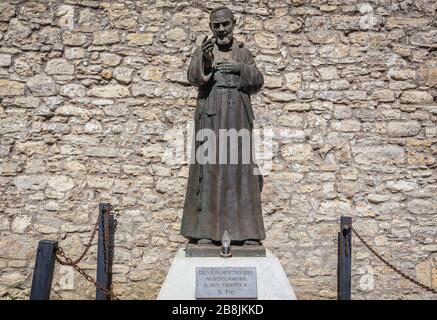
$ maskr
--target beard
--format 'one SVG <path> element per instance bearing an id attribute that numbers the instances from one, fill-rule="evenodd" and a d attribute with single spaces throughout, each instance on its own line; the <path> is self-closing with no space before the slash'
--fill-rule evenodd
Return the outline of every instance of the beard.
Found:
<path id="1" fill-rule="evenodd" d="M 216 38 L 216 42 L 218 46 L 227 46 L 231 44 L 233 36 L 231 35 L 233 34 L 227 34 L 221 37 L 217 35 L 215 38 Z"/>

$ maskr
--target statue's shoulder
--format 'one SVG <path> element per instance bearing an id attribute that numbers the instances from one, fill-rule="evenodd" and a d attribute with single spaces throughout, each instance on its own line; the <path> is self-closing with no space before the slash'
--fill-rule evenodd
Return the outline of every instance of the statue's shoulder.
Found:
<path id="1" fill-rule="evenodd" d="M 242 42 L 237 41 L 237 45 L 239 49 L 239 51 L 244 61 L 245 60 L 249 60 L 253 59 L 254 56 L 251 50 L 244 46 L 244 43 Z"/>
<path id="2" fill-rule="evenodd" d="M 236 40 L 236 45 L 239 50 L 243 52 L 249 51 L 244 45 L 244 43 L 240 41 Z"/>
<path id="3" fill-rule="evenodd" d="M 251 51 L 246 47 L 245 46 L 243 42 L 237 40 L 236 42 L 238 49 L 239 47 L 240 52 L 242 52 L 244 54 L 251 54 Z"/>

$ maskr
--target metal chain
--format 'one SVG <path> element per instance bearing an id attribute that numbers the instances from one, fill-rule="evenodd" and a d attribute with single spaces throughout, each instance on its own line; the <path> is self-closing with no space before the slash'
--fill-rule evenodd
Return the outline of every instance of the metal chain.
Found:
<path id="1" fill-rule="evenodd" d="M 85 245 L 85 249 L 81 255 L 73 262 L 76 264 L 78 264 L 85 256 L 89 250 L 95 237 L 96 233 L 98 229 L 98 223 L 99 223 L 98 219 L 97 219 L 93 230 L 89 240 L 87 244 Z"/>
<path id="2" fill-rule="evenodd" d="M 75 264 L 78 264 L 85 256 L 86 254 L 89 250 L 95 237 L 96 233 L 98 229 L 99 221 L 99 219 L 97 219 L 90 237 L 88 242 L 85 246 L 85 248 L 81 255 L 76 259 L 72 262 Z M 62 264 L 61 261 L 60 263 Z"/>
<path id="3" fill-rule="evenodd" d="M 98 284 L 96 280 L 85 272 L 78 264 L 83 258 L 86 254 L 91 246 L 93 240 L 98 229 L 99 223 L 99 217 L 98 217 L 91 235 L 90 239 L 83 252 L 74 262 L 71 258 L 65 256 L 64 251 L 62 247 L 58 247 L 56 254 L 56 258 L 57 262 L 63 265 L 71 266 L 83 276 L 88 281 L 94 284 L 94 286 L 98 288 L 104 292 L 108 296 L 116 300 L 121 300 L 112 291 L 112 285 L 110 290 L 105 288 Z M 103 214 L 102 216 L 104 227 L 104 233 L 103 235 L 105 243 L 103 247 L 104 252 L 105 262 L 106 271 L 108 272 L 109 268 L 108 261 L 108 255 L 106 251 L 106 245 L 109 240 L 109 217 L 110 213 L 113 207 L 111 206 L 103 210 Z M 64 261 L 59 258 L 62 257 Z"/>
<path id="4" fill-rule="evenodd" d="M 346 233 L 350 233 L 351 229 L 351 225 L 350 223 L 346 223 L 342 231 L 344 238 L 345 252 L 345 256 L 348 257 L 351 252 L 351 245 L 350 240 L 351 240 L 350 236 L 348 236 L 344 235 L 345 231 Z"/>
<path id="5" fill-rule="evenodd" d="M 104 238 L 103 252 L 105 264 L 105 268 L 106 272 L 109 272 L 109 268 L 108 259 L 109 252 L 107 252 L 108 243 L 109 241 L 109 215 L 112 209 L 112 206 L 108 207 L 103 210 L 102 221 L 104 227 L 103 240 Z"/>
<path id="6" fill-rule="evenodd" d="M 351 225 L 351 228 L 353 232 L 369 251 L 370 251 L 380 260 L 388 267 L 405 279 L 427 291 L 437 294 L 437 290 L 418 281 L 412 278 L 387 261 L 372 248 L 357 232 Z"/>
<path id="7" fill-rule="evenodd" d="M 101 290 L 108 296 L 116 300 L 120 300 L 118 296 L 116 295 L 111 291 L 103 287 L 99 284 L 98 284 L 96 280 L 88 274 L 71 259 L 65 256 L 64 250 L 60 247 L 59 247 L 56 252 L 56 259 L 60 264 L 65 265 L 71 266 L 81 274 L 88 281 L 94 284 L 94 286 Z M 64 260 L 63 262 L 60 258 L 61 256 Z"/>
<path id="8" fill-rule="evenodd" d="M 344 237 L 345 241 L 344 240 L 345 248 L 345 256 L 348 257 L 350 252 L 351 252 L 350 240 L 349 239 L 351 238 L 347 237 Z"/>

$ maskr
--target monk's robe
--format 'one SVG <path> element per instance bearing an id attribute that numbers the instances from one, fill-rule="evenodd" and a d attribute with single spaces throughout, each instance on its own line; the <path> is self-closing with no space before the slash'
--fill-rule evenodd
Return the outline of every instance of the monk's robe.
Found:
<path id="1" fill-rule="evenodd" d="M 241 63 L 241 74 L 224 74 L 209 66 L 204 57 L 200 46 L 195 50 L 187 73 L 188 81 L 194 86 L 198 87 L 198 95 L 195 113 L 195 141 L 193 148 L 181 227 L 181 235 L 190 239 L 210 239 L 214 241 L 220 241 L 226 229 L 232 241 L 257 240 L 266 239 L 263 221 L 260 194 L 262 187 L 262 180 L 254 156 L 252 138 L 252 132 L 254 116 L 251 104 L 250 95 L 258 92 L 264 83 L 263 76 L 257 67 L 252 54 L 243 44 L 234 39 L 231 48 L 228 52 L 219 51 L 215 43 L 213 51 L 215 65 L 218 59 L 227 57 Z M 238 144 L 234 144 L 225 136 L 221 140 L 219 131 L 233 129 L 239 132 L 246 131 L 248 135 L 241 134 L 247 139 L 244 143 L 238 138 Z M 200 129 L 207 129 L 215 134 L 215 139 L 198 135 Z M 238 146 L 238 162 L 230 151 L 234 146 Z M 206 161 L 193 156 L 203 154 L 210 160 L 215 157 L 216 161 Z M 223 141 L 226 137 L 228 141 L 227 148 L 223 150 Z M 215 155 L 211 149 L 211 143 L 216 145 Z M 209 146 L 200 153 L 199 148 L 205 147 L 205 142 Z"/>

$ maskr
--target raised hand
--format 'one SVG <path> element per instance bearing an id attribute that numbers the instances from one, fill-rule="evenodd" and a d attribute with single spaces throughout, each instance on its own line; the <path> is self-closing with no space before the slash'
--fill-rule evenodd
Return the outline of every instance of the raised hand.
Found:
<path id="1" fill-rule="evenodd" d="M 221 62 L 218 62 L 216 68 L 218 70 L 222 72 L 227 73 L 239 74 L 241 70 L 241 63 L 238 62 L 231 59 L 226 59 Z"/>
<path id="2" fill-rule="evenodd" d="M 213 58 L 212 49 L 213 51 L 214 43 L 213 38 L 208 39 L 208 35 L 207 37 L 206 35 L 202 42 L 201 47 L 203 55 L 208 62 L 212 62 Z"/>

